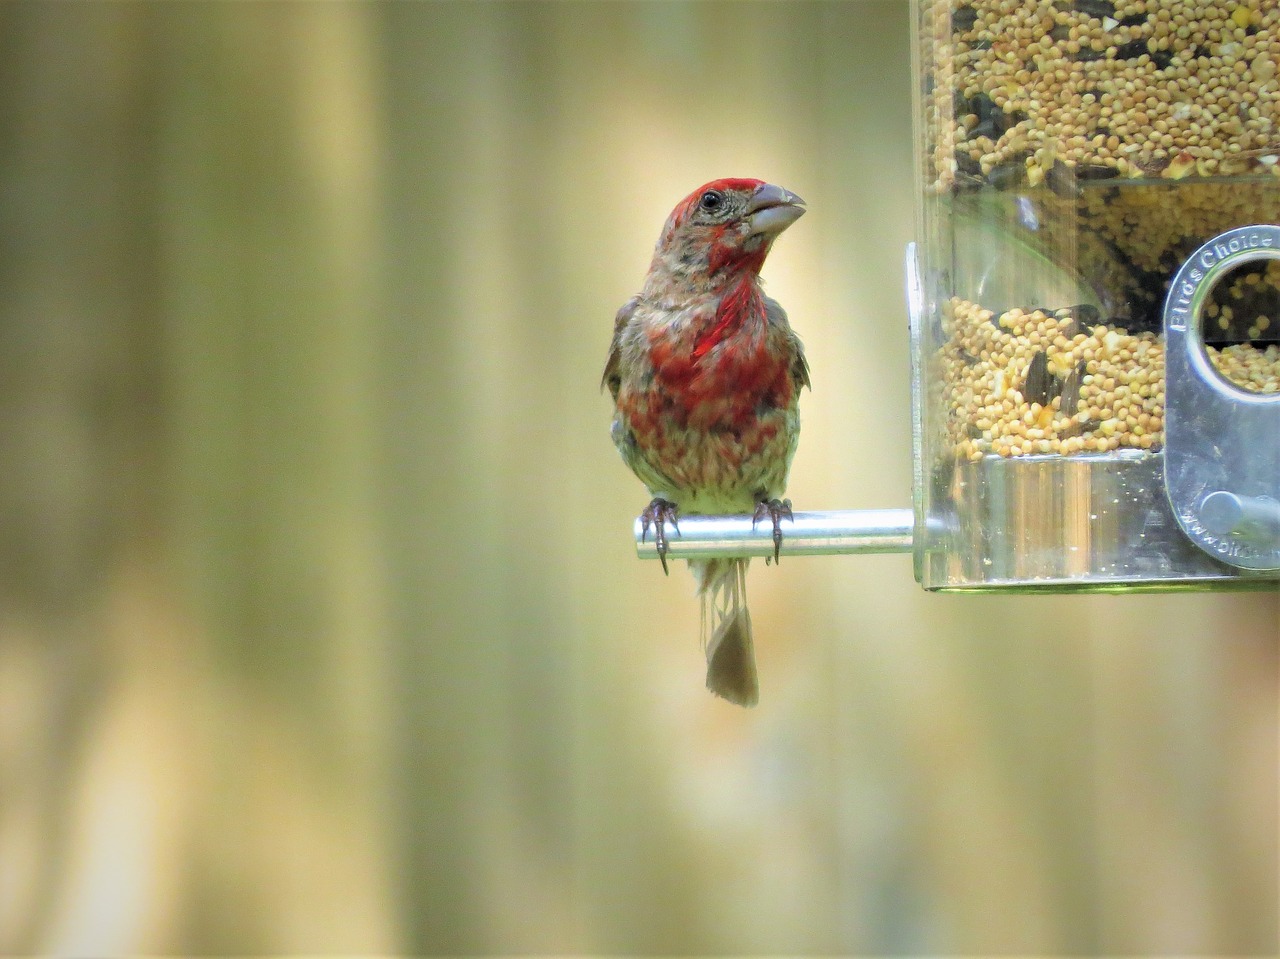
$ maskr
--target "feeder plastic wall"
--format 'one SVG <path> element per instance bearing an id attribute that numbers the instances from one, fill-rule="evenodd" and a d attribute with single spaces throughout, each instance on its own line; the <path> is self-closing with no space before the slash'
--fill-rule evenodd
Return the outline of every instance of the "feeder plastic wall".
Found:
<path id="1" fill-rule="evenodd" d="M 1063 0 L 1010 4 L 992 0 L 917 0 L 913 3 L 919 224 L 908 262 L 916 448 L 915 552 L 917 577 L 926 588 L 1171 589 L 1273 583 L 1280 575 L 1280 227 L 1280 134 L 1280 4 L 1207 5 L 1188 0 Z M 1236 249 L 1205 258 L 1214 240 Z"/>

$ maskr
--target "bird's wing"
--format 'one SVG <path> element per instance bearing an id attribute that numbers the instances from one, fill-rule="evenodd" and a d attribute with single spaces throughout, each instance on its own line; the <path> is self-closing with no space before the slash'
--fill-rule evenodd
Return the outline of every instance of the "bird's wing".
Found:
<path id="1" fill-rule="evenodd" d="M 634 295 L 616 313 L 614 330 L 601 383 L 601 389 L 607 385 L 615 402 L 618 395 L 621 380 L 619 368 L 621 356 L 621 342 L 623 332 L 636 308 L 639 297 Z"/>
<path id="2" fill-rule="evenodd" d="M 765 301 L 766 320 L 769 326 L 776 328 L 784 335 L 787 349 L 791 356 L 791 375 L 797 390 L 802 387 L 811 387 L 808 365 L 800 337 L 791 329 L 785 311 L 778 302 L 766 296 Z"/>

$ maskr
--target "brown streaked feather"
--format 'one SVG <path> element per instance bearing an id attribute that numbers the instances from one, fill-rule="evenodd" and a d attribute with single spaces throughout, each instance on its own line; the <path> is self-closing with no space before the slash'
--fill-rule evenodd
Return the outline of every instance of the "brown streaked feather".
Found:
<path id="1" fill-rule="evenodd" d="M 790 338 L 794 347 L 794 356 L 791 367 L 791 373 L 797 392 L 802 387 L 812 388 L 810 380 L 809 367 L 799 337 L 791 331 Z"/>
<path id="2" fill-rule="evenodd" d="M 759 687 L 754 655 L 750 617 L 746 604 L 741 604 L 719 625 L 708 644 L 706 684 L 710 691 L 734 704 L 742 706 L 755 706 L 759 698 Z"/>
<path id="3" fill-rule="evenodd" d="M 812 389 L 809 374 L 809 369 L 800 338 L 790 327 L 785 310 L 774 299 L 764 296 L 766 320 L 769 325 L 779 328 L 785 332 L 789 351 L 792 355 L 790 369 L 791 375 L 797 391 L 804 386 Z"/>
<path id="4" fill-rule="evenodd" d="M 615 402 L 619 393 L 621 378 L 619 367 L 621 355 L 621 336 L 640 299 L 638 295 L 628 300 L 618 311 L 615 317 L 615 326 L 601 382 L 602 389 L 607 385 Z"/>

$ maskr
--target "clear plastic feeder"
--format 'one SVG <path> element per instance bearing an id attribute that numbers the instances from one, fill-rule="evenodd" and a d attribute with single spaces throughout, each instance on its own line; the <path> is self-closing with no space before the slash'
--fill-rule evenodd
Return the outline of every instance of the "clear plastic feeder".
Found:
<path id="1" fill-rule="evenodd" d="M 913 0 L 920 212 L 916 243 L 907 256 L 912 335 L 916 473 L 914 546 L 917 578 L 929 589 L 1172 589 L 1274 582 L 1280 575 L 1280 231 L 1280 85 L 1280 4 L 1209 5 L 1186 0 L 1062 0 L 1011 4 L 995 0 Z"/>

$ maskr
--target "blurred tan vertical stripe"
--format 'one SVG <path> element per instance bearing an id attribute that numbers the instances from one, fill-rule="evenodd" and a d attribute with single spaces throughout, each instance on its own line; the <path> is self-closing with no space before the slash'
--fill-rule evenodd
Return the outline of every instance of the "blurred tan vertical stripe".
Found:
<path id="1" fill-rule="evenodd" d="M 353 4 L 210 4 L 145 9 L 163 66 L 158 157 L 162 202 L 160 244 L 171 367 L 174 485 L 172 522 L 179 560 L 230 695 L 210 749 L 213 785 L 200 844 L 210 864 L 196 876 L 195 892 L 221 907 L 210 916 L 197 907 L 191 914 L 195 941 L 215 950 L 324 948 L 360 950 L 393 948 L 388 875 L 385 569 L 377 545 L 374 378 L 382 257 L 377 200 L 381 154 L 380 84 L 372 8 Z"/>
<path id="2" fill-rule="evenodd" d="M 7 536 L 26 524 L 79 537 L 31 540 L 59 569 L 8 539 L 5 555 L 14 561 L 3 653 L 36 687 L 15 737 L 63 730 L 27 770 L 0 815 L 36 842 L 25 874 L 8 874 L 0 941 L 7 950 L 96 954 L 134 951 L 288 949 L 308 944 L 348 950 L 393 949 L 385 835 L 386 756 L 384 578 L 374 540 L 370 405 L 374 307 L 380 257 L 376 234 L 377 117 L 369 8 L 155 4 L 13 6 L 5 10 L 9 108 L 25 118 L 6 165 L 8 268 L 30 292 L 7 303 L 11 403 L 41 403 L 67 426 L 21 413 L 6 418 L 51 450 L 45 461 L 7 452 L 45 502 L 17 505 Z"/>

